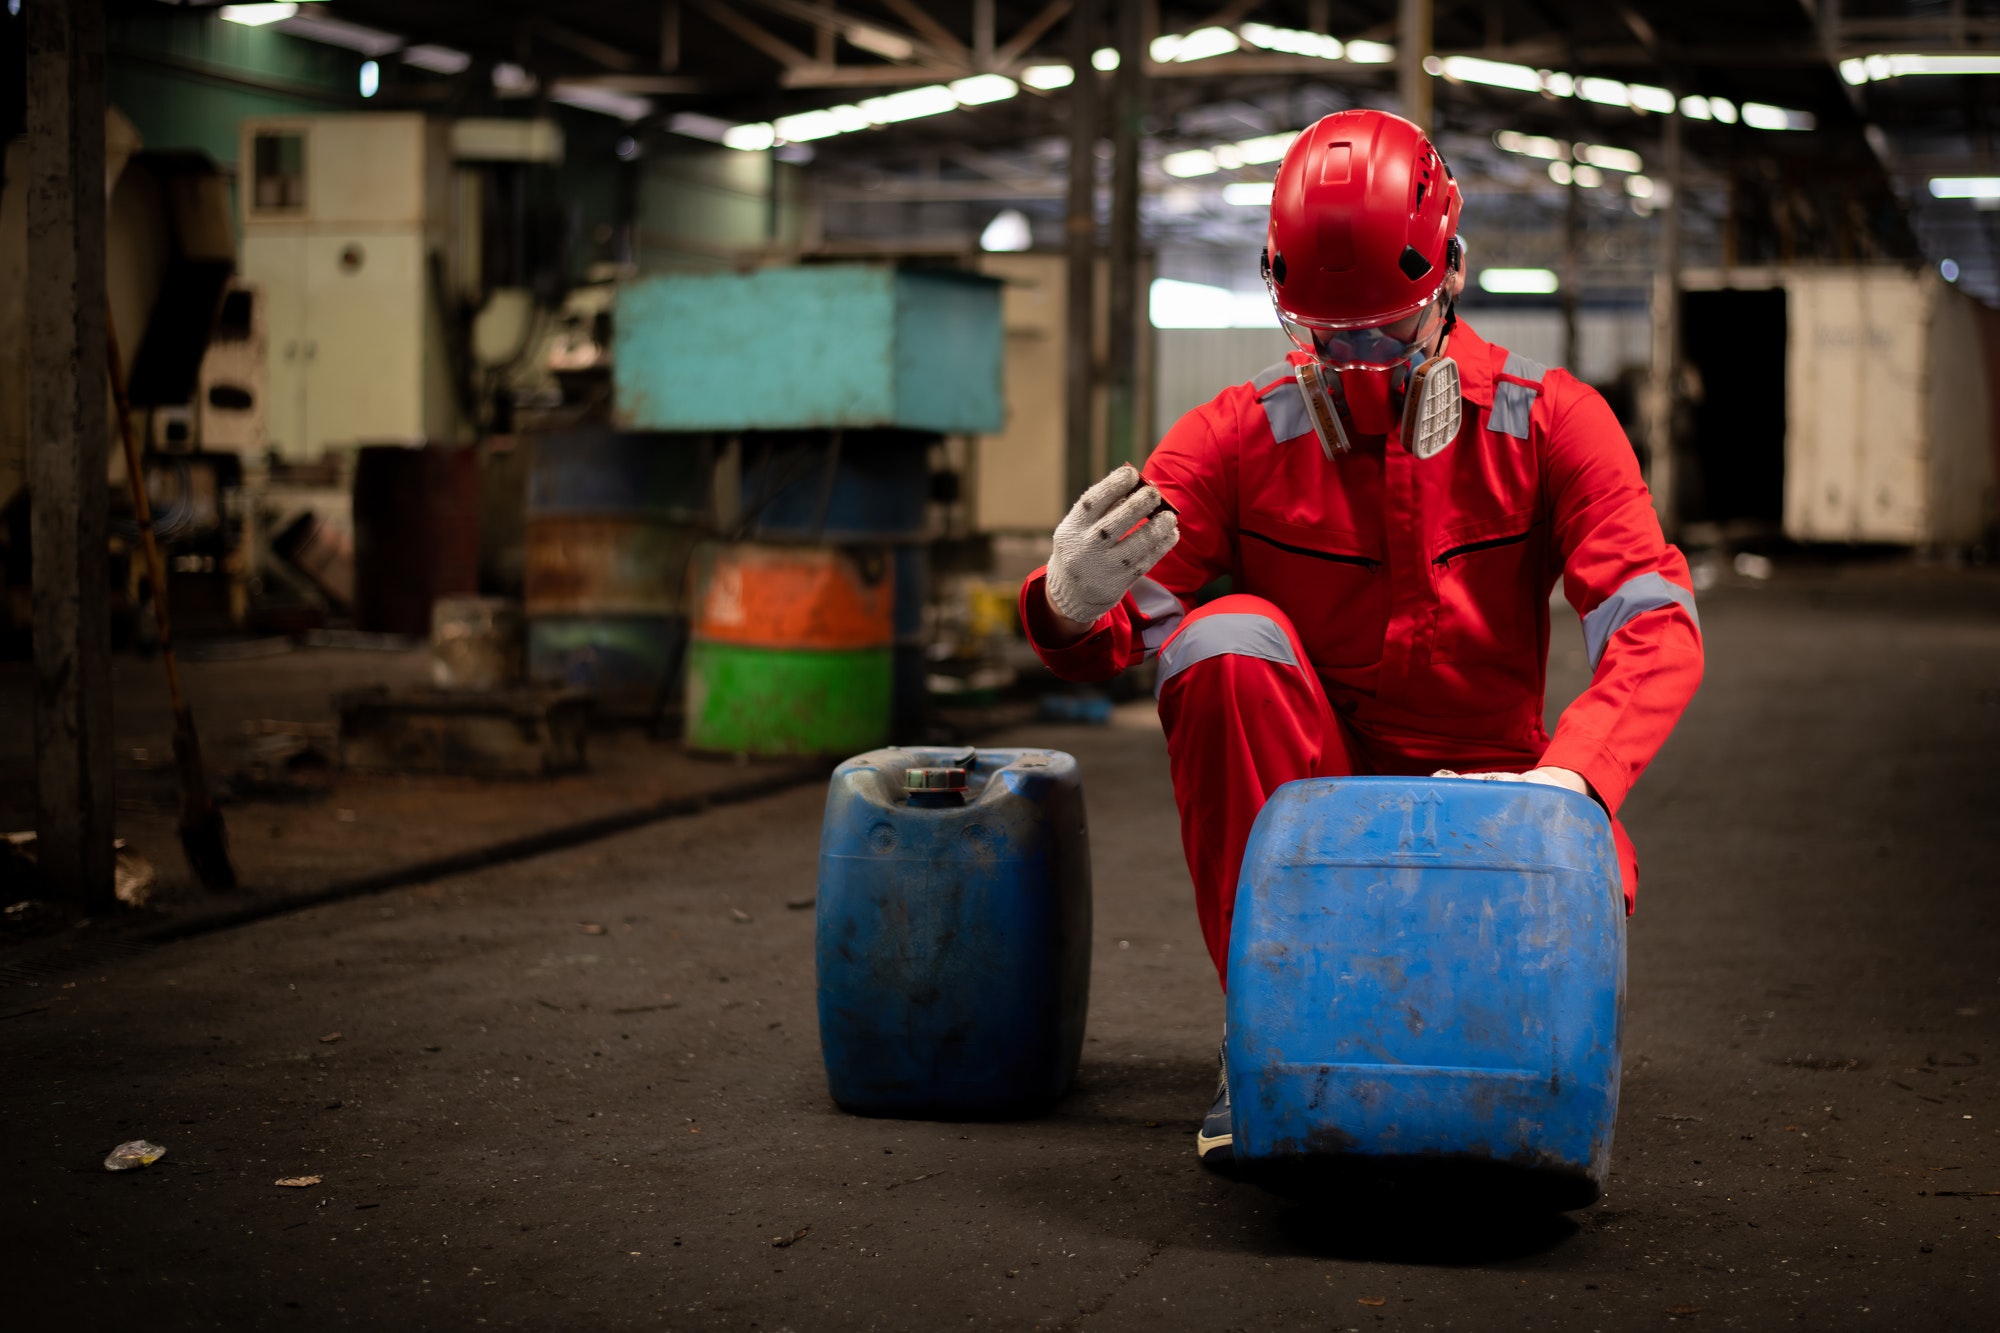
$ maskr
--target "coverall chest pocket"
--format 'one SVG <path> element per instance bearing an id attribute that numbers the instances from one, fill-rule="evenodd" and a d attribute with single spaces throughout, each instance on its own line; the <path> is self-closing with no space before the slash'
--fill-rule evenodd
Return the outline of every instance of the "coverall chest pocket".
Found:
<path id="1" fill-rule="evenodd" d="M 1539 590 L 1535 574 L 1542 566 L 1542 533 L 1533 510 L 1524 511 L 1449 529 L 1435 542 L 1430 571 L 1438 604 L 1430 658 L 1433 663 L 1475 663 L 1511 665 L 1533 659 L 1539 668 L 1539 614 L 1547 590 Z"/>
<path id="2" fill-rule="evenodd" d="M 1311 528 L 1252 517 L 1239 532 L 1246 592 L 1271 600 L 1291 618 L 1313 666 L 1324 669 L 1369 666 L 1381 659 L 1388 615 L 1388 589 L 1379 543 L 1349 532 Z"/>

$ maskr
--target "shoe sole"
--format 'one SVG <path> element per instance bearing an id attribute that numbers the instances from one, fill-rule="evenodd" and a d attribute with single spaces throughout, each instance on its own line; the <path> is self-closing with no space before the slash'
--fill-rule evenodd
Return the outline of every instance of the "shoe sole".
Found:
<path id="1" fill-rule="evenodd" d="M 1233 1132 L 1211 1137 L 1199 1131 L 1197 1135 L 1197 1156 L 1203 1158 L 1219 1149 L 1231 1149 L 1233 1145 Z"/>

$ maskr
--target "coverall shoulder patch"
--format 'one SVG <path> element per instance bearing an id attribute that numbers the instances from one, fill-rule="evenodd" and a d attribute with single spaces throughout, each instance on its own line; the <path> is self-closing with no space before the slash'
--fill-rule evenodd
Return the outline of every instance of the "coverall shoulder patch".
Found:
<path id="1" fill-rule="evenodd" d="M 1291 378 L 1294 372 L 1288 361 L 1281 361 L 1258 372 L 1252 379 L 1253 388 L 1260 394 L 1279 381 Z"/>
<path id="2" fill-rule="evenodd" d="M 1489 417 L 1489 427 L 1495 431 L 1523 440 L 1530 439 L 1530 413 L 1542 379 L 1547 373 L 1547 366 L 1510 350 L 1499 374 L 1512 379 L 1496 379 L 1493 391 L 1493 402 Z M 1518 383 L 1514 380 L 1532 381 L 1533 385 Z"/>
<path id="3" fill-rule="evenodd" d="M 1262 390 L 1259 397 L 1275 442 L 1280 443 L 1312 432 L 1312 426 L 1303 392 L 1291 375 L 1289 366 L 1285 366 L 1286 375 L 1283 381 Z"/>

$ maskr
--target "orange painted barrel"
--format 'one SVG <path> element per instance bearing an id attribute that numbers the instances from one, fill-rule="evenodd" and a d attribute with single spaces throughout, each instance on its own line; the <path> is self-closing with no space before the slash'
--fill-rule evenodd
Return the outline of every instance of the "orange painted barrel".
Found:
<path id="1" fill-rule="evenodd" d="M 703 547 L 697 556 L 692 630 L 697 641 L 783 649 L 839 650 L 884 647 L 894 640 L 894 576 L 888 548 L 846 548 L 734 544 Z"/>

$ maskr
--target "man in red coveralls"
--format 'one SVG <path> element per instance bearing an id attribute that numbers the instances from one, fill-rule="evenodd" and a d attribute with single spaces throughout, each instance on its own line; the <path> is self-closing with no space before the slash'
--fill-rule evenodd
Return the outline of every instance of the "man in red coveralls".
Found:
<path id="1" fill-rule="evenodd" d="M 1665 541 L 1631 448 L 1606 402 L 1583 382 L 1485 342 L 1453 313 L 1464 280 L 1457 183 L 1418 127 L 1381 111 L 1355 110 L 1328 116 L 1298 136 L 1278 168 L 1263 264 L 1266 281 L 1295 353 L 1181 418 L 1138 472 L 1127 465 L 1088 490 L 1056 532 L 1051 562 L 1022 588 L 1022 619 L 1041 659 L 1063 679 L 1098 681 L 1158 653 L 1159 706 L 1202 933 L 1225 985 L 1231 916 L 1243 851 L 1255 817 L 1275 788 L 1294 779 L 1448 772 L 1557 785 L 1593 797 L 1612 815 L 1629 911 L 1636 891 L 1636 859 L 1615 813 L 1693 695 L 1703 670 L 1700 632 L 1685 557 Z M 1542 718 L 1551 590 L 1557 577 L 1580 616 L 1593 679 L 1548 735 Z M 1226 1071 L 1196 1145 L 1205 1162 L 1227 1161 L 1231 1133 Z M 1235 592 L 1196 608 L 1193 593 L 1226 574 Z"/>

